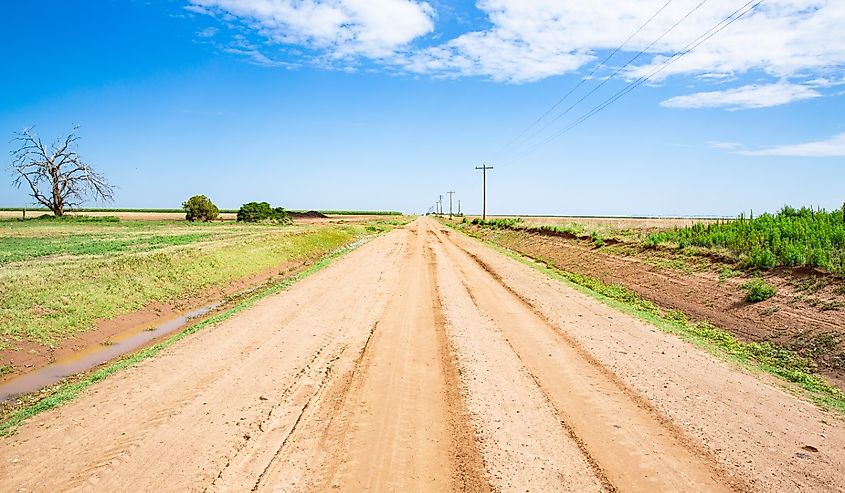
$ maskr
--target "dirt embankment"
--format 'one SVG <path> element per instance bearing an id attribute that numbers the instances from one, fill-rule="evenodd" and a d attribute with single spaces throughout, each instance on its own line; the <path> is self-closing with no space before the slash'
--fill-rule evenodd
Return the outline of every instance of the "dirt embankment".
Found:
<path id="1" fill-rule="evenodd" d="M 682 257 L 637 247 L 625 248 L 597 248 L 590 242 L 570 235 L 475 228 L 472 233 L 533 258 L 549 262 L 559 269 L 593 277 L 606 283 L 622 285 L 665 309 L 681 311 L 694 321 L 706 321 L 731 332 L 744 341 L 771 342 L 793 349 L 816 362 L 821 372 L 840 388 L 845 390 L 845 280 L 809 269 L 778 269 L 761 274 L 765 281 L 777 287 L 776 296 L 759 303 L 747 303 L 742 285 L 757 274 L 731 270 L 729 265 L 715 259 Z"/>

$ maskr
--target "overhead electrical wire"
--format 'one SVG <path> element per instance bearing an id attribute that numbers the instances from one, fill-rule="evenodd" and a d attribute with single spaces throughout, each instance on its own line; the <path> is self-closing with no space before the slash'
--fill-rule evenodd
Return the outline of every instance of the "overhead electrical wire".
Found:
<path id="1" fill-rule="evenodd" d="M 509 150 L 510 147 L 517 144 L 523 136 L 531 130 L 553 111 L 595 74 L 598 70 L 604 66 L 620 51 L 675 0 L 667 0 L 662 6 L 643 23 L 626 39 L 599 63 L 585 76 L 562 97 L 549 108 L 519 134 L 508 142 L 494 154 L 498 155 Z"/>
<path id="2" fill-rule="evenodd" d="M 606 77 L 579 99 L 569 106 L 562 112 L 558 114 L 530 136 L 524 143 L 529 141 L 544 131 L 565 116 L 581 103 L 632 64 L 647 52 L 703 6 L 708 0 L 702 0 L 671 26 L 631 58 L 624 64 L 616 69 L 613 73 Z"/>
<path id="3" fill-rule="evenodd" d="M 593 116 L 620 99 L 644 83 L 656 76 L 678 60 L 726 28 L 756 9 L 756 8 L 766 0 L 749 0 L 742 6 L 701 35 L 665 60 L 659 67 L 647 75 L 641 77 L 630 83 L 620 90 L 561 130 L 553 134 L 533 147 L 520 157 L 527 156 L 580 125 Z"/>

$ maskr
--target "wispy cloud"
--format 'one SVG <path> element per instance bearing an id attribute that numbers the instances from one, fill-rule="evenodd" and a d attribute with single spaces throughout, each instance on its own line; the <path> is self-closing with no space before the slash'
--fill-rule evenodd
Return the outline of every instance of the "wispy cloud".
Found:
<path id="1" fill-rule="evenodd" d="M 790 145 L 781 146 L 757 150 L 740 150 L 736 153 L 748 156 L 780 156 L 803 157 L 845 157 L 845 133 L 841 133 L 827 140 Z"/>
<path id="2" fill-rule="evenodd" d="M 724 142 L 712 141 L 707 144 L 712 148 L 722 150 L 734 151 L 744 149 L 744 147 L 742 144 L 735 142 Z"/>
<path id="3" fill-rule="evenodd" d="M 299 45 L 310 49 L 323 50 L 327 56 L 339 58 L 359 56 L 378 58 L 391 55 L 398 49 L 416 38 L 432 31 L 434 11 L 428 3 L 409 0 L 222 0 L 191 0 L 190 6 L 229 19 L 236 19 L 245 23 L 271 44 L 288 45 Z"/>
<path id="4" fill-rule="evenodd" d="M 670 98 L 660 103 L 663 107 L 676 108 L 712 108 L 725 107 L 732 110 L 754 108 L 761 108 L 782 105 L 798 101 L 820 97 L 821 93 L 805 85 L 782 81 L 774 84 L 758 85 L 748 85 L 737 88 L 718 91 L 702 92 Z"/>
<path id="5" fill-rule="evenodd" d="M 211 26 L 213 27 L 208 27 L 201 30 L 201 31 L 197 32 L 197 36 L 201 38 L 209 38 L 213 37 L 218 33 L 219 29 L 215 27 Z"/>

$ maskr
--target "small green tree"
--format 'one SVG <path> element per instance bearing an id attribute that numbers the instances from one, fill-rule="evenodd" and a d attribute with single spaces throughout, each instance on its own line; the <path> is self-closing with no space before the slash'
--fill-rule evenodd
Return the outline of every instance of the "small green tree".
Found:
<path id="1" fill-rule="evenodd" d="M 182 204 L 182 206 L 186 213 L 186 220 L 191 221 L 210 221 L 217 218 L 219 214 L 219 210 L 215 204 L 210 199 L 204 195 L 195 195 Z"/>
<path id="2" fill-rule="evenodd" d="M 286 211 L 282 207 L 272 208 L 268 202 L 251 202 L 242 205 L 237 214 L 237 221 L 242 222 L 272 222 L 285 224 L 292 222 Z"/>

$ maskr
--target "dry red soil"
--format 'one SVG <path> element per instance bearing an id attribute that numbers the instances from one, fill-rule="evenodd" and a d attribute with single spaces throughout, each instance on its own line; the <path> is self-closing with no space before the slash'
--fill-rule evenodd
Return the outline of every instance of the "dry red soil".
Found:
<path id="1" fill-rule="evenodd" d="M 4 490 L 259 491 L 840 491 L 845 483 L 845 421 L 787 393 L 761 376 L 751 375 L 641 321 L 618 312 L 427 218 L 374 240 L 320 272 L 224 322 L 183 339 L 159 355 L 89 388 L 75 401 L 26 421 L 14 435 L 0 440 L 0 476 Z"/>

